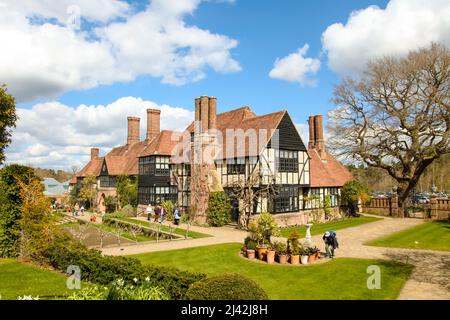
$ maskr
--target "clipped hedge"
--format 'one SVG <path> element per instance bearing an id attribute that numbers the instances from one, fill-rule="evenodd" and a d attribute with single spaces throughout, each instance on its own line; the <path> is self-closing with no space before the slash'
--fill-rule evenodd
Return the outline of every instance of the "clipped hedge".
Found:
<path id="1" fill-rule="evenodd" d="M 82 245 L 66 239 L 60 240 L 49 245 L 45 253 L 46 263 L 59 270 L 65 273 L 69 265 L 75 265 L 80 268 L 82 280 L 103 285 L 107 285 L 118 279 L 122 279 L 129 284 L 133 284 L 135 278 L 139 281 L 146 281 L 148 285 L 163 288 L 169 295 L 171 299 L 183 299 L 190 285 L 204 278 L 205 274 L 193 273 L 184 271 L 174 268 L 149 265 L 144 265 L 137 259 L 128 257 L 116 256 L 102 256 L 100 251 L 93 249 L 88 249 Z"/>
<path id="2" fill-rule="evenodd" d="M 185 296 L 185 299 L 190 300 L 267 300 L 268 296 L 264 291 L 257 283 L 250 279 L 235 273 L 226 273 L 216 276 L 214 276 L 203 279 L 191 285 Z"/>

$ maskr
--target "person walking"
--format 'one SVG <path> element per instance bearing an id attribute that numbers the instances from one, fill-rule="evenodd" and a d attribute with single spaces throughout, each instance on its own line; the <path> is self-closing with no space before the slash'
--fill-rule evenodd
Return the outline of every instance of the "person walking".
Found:
<path id="1" fill-rule="evenodd" d="M 146 209 L 147 217 L 147 221 L 150 221 L 152 213 L 153 213 L 153 208 L 152 210 L 151 204 L 148 204 L 148 205 Z"/>
<path id="2" fill-rule="evenodd" d="M 326 232 L 323 237 L 323 240 L 325 244 L 326 253 L 326 257 L 333 258 L 334 258 L 334 253 L 335 249 L 339 248 L 339 245 L 337 239 L 336 232 L 331 230 Z"/>
<path id="3" fill-rule="evenodd" d="M 158 222 L 158 218 L 160 213 L 160 207 L 158 204 L 155 208 L 154 213 L 155 215 L 154 222 Z"/>
<path id="4" fill-rule="evenodd" d="M 83 215 L 84 217 L 84 213 L 85 209 L 83 205 L 82 205 L 80 209 L 82 217 Z"/>
<path id="5" fill-rule="evenodd" d="M 78 216 L 79 206 L 79 205 L 77 202 L 74 208 L 75 212 L 75 216 Z"/>
<path id="6" fill-rule="evenodd" d="M 164 211 L 166 211 L 164 207 L 161 206 L 160 212 L 161 220 L 161 224 L 164 224 L 164 220 L 166 212 Z"/>
<path id="7" fill-rule="evenodd" d="M 175 225 L 179 225 L 179 222 L 181 218 L 180 209 L 176 206 L 175 205 L 174 212 L 174 221 Z"/>

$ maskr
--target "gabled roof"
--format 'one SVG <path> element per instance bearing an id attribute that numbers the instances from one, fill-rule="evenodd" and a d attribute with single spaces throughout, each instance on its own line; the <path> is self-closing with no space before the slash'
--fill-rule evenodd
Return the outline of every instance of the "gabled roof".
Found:
<path id="1" fill-rule="evenodd" d="M 138 162 L 138 157 L 141 152 L 145 149 L 149 142 L 147 139 L 143 141 L 137 142 L 130 145 L 126 145 L 115 148 L 108 153 L 105 157 L 106 164 L 108 169 L 108 175 L 118 175 L 122 174 L 133 175 L 137 175 L 139 171 Z"/>
<path id="2" fill-rule="evenodd" d="M 167 130 L 163 130 L 153 139 L 146 146 L 142 151 L 139 156 L 141 157 L 153 155 L 160 155 L 171 156 L 174 149 L 178 144 L 183 133 Z"/>
<path id="3" fill-rule="evenodd" d="M 344 185 L 348 181 L 354 180 L 353 176 L 348 169 L 344 166 L 336 159 L 330 154 L 325 151 L 326 155 L 324 160 L 321 159 L 317 150 L 315 149 L 309 149 L 308 153 L 310 157 L 310 183 L 311 187 L 340 187 Z"/>
<path id="4" fill-rule="evenodd" d="M 104 157 L 100 157 L 90 160 L 86 165 L 86 166 L 81 169 L 76 175 L 76 177 L 85 177 L 89 175 L 99 176 L 100 174 L 101 166 L 103 162 Z"/>
<path id="5" fill-rule="evenodd" d="M 217 115 L 216 123 L 217 131 L 221 132 L 223 138 L 218 141 L 222 143 L 219 149 L 220 151 L 215 159 L 222 159 L 235 157 L 258 156 L 268 144 L 273 134 L 278 127 L 280 123 L 287 111 L 285 110 L 259 116 L 252 112 L 249 106 L 240 108 L 223 113 Z M 252 136 L 252 129 L 254 134 L 251 145 L 248 138 L 243 139 L 238 137 L 241 130 L 247 133 L 247 137 Z M 186 130 L 192 133 L 194 130 L 194 122 Z M 227 136 L 227 130 L 236 130 L 232 136 Z M 227 142 L 234 141 L 231 145 L 227 145 Z"/>

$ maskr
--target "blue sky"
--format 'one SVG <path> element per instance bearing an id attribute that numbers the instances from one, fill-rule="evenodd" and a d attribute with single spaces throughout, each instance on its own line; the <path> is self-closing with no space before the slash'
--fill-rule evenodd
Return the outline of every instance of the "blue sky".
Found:
<path id="1" fill-rule="evenodd" d="M 231 51 L 233 56 L 242 65 L 242 71 L 228 74 L 219 74 L 211 70 L 207 70 L 207 77 L 200 81 L 180 86 L 161 84 L 160 79 L 147 76 L 143 76 L 132 82 L 115 84 L 82 91 L 73 91 L 62 95 L 58 100 L 70 106 L 76 106 L 80 104 L 108 104 L 123 96 L 136 96 L 162 104 L 167 104 L 192 109 L 194 97 L 200 95 L 215 95 L 218 99 L 218 108 L 219 112 L 249 104 L 257 114 L 267 113 L 287 108 L 296 122 L 305 122 L 309 113 L 325 113 L 334 106 L 330 102 L 334 84 L 339 83 L 339 75 L 326 68 L 326 60 L 323 61 L 324 68 L 317 74 L 317 84 L 313 86 L 305 86 L 269 78 L 268 74 L 275 60 L 285 56 L 301 47 L 307 42 L 310 46 L 309 55 L 318 56 L 321 52 L 321 35 L 329 25 L 338 22 L 345 23 L 352 11 L 367 8 L 370 4 L 385 7 L 387 1 L 350 0 L 342 1 L 329 0 L 311 1 L 285 0 L 281 1 L 269 0 L 238 0 L 233 3 L 202 3 L 198 9 L 186 19 L 187 23 L 217 33 L 226 35 L 239 41 L 239 45 Z M 130 2 L 143 5 L 146 1 Z"/>
<path id="2" fill-rule="evenodd" d="M 316 1 L 282 0 L 148 0 L 133 1 L 117 0 L 56 0 L 52 1 L 0 0 L 0 36 L 2 43 L 0 66 L 0 80 L 17 99 L 19 120 L 13 134 L 13 142 L 6 151 L 7 161 L 35 166 L 67 169 L 74 165 L 80 167 L 89 159 L 89 147 L 100 147 L 102 155 L 126 141 L 126 116 L 141 116 L 141 137 L 145 134 L 145 109 L 161 108 L 161 129 L 183 130 L 193 118 L 194 97 L 202 95 L 217 96 L 219 113 L 249 104 L 258 115 L 285 109 L 289 111 L 303 139 L 307 139 L 307 117 L 311 114 L 324 114 L 336 107 L 331 102 L 334 87 L 344 76 L 359 77 L 369 61 L 386 55 L 401 56 L 420 47 L 428 46 L 432 41 L 450 45 L 450 2 L 446 0 L 324 0 Z"/>

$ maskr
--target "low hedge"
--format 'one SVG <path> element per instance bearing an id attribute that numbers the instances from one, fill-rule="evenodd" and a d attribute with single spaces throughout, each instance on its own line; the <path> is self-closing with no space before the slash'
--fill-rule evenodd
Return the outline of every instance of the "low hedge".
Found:
<path id="1" fill-rule="evenodd" d="M 185 298 L 188 300 L 267 300 L 268 296 L 264 291 L 257 283 L 250 279 L 235 273 L 227 273 L 203 279 L 191 285 L 186 293 Z"/>
<path id="2" fill-rule="evenodd" d="M 67 239 L 59 239 L 59 241 L 55 241 L 49 245 L 45 252 L 45 262 L 54 268 L 59 270 L 65 273 L 69 265 L 74 265 L 80 268 L 82 280 L 103 285 L 107 285 L 116 280 L 123 279 L 126 283 L 133 284 L 135 279 L 139 281 L 147 281 L 151 285 L 162 288 L 169 294 L 171 299 L 183 299 L 190 285 L 204 278 L 205 274 L 193 273 L 184 271 L 174 268 L 149 265 L 144 265 L 137 259 L 128 257 L 116 256 L 102 256 L 100 251 L 93 249 L 88 249 L 83 245 Z"/>

